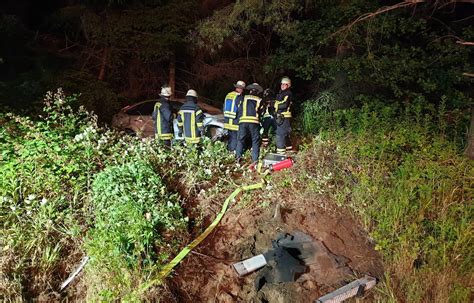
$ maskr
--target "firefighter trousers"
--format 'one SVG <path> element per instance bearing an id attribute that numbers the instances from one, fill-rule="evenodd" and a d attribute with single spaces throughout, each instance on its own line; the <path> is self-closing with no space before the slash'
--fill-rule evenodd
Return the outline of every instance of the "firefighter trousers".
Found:
<path id="1" fill-rule="evenodd" d="M 242 156 L 244 151 L 244 147 L 247 137 L 251 136 L 252 146 L 252 162 L 258 161 L 260 150 L 260 143 L 259 124 L 253 123 L 241 123 L 239 126 L 238 136 L 238 140 L 236 152 L 237 159 L 240 159 Z"/>
<path id="2" fill-rule="evenodd" d="M 275 119 L 272 117 L 267 117 L 263 119 L 262 124 L 263 131 L 262 136 L 262 142 L 264 146 L 267 146 L 269 143 L 269 134 L 273 134 L 275 131 L 277 127 L 277 125 Z"/>
<path id="3" fill-rule="evenodd" d="M 228 144 L 227 146 L 229 151 L 233 152 L 234 150 L 235 152 L 238 142 L 238 131 L 228 130 Z"/>
<path id="4" fill-rule="evenodd" d="M 277 124 L 276 135 L 276 141 L 277 153 L 281 154 L 285 154 L 287 150 L 288 151 L 292 151 L 292 147 L 290 138 L 291 128 L 290 123 L 290 119 L 286 118 L 284 118 L 282 123 L 281 124 Z"/>

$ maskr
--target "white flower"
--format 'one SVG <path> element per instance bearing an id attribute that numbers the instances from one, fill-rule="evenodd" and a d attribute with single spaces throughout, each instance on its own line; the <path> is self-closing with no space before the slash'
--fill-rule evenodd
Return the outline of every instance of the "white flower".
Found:
<path id="1" fill-rule="evenodd" d="M 27 212 L 27 215 L 31 215 L 31 211 L 29 209 Z"/>
<path id="2" fill-rule="evenodd" d="M 47 203 L 47 199 L 43 197 L 40 203 L 41 205 L 45 205 Z"/>
<path id="3" fill-rule="evenodd" d="M 10 209 L 13 211 L 17 210 L 16 209 L 16 207 L 14 206 L 10 206 Z"/>
<path id="4" fill-rule="evenodd" d="M 29 194 L 31 195 L 28 195 L 27 200 L 29 200 L 30 201 L 35 199 L 36 197 L 37 196 L 33 194 Z"/>
<path id="5" fill-rule="evenodd" d="M 147 221 L 151 221 L 151 213 L 149 212 L 148 211 L 145 215 L 145 217 Z"/>
<path id="6" fill-rule="evenodd" d="M 77 142 L 81 141 L 84 137 L 84 136 L 81 132 L 81 134 L 76 135 L 73 140 L 76 142 Z"/>

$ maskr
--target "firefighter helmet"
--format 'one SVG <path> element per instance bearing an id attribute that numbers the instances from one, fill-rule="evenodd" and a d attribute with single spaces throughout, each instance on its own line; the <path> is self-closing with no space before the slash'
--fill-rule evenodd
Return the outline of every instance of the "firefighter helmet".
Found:
<path id="1" fill-rule="evenodd" d="M 161 91 L 160 96 L 166 97 L 170 97 L 172 94 L 171 87 L 165 86 L 161 88 Z"/>
<path id="2" fill-rule="evenodd" d="M 291 80 L 290 78 L 285 76 L 285 78 L 284 76 L 281 80 L 281 84 L 288 84 L 286 85 L 291 86 Z"/>
<path id="3" fill-rule="evenodd" d="M 192 89 L 191 89 L 187 91 L 186 95 L 187 97 L 189 96 L 197 98 L 198 96 L 196 91 Z"/>
<path id="4" fill-rule="evenodd" d="M 236 84 L 234 84 L 235 89 L 236 88 L 240 88 L 245 89 L 246 85 L 247 84 L 243 81 L 239 80 L 239 82 L 238 80 Z"/>

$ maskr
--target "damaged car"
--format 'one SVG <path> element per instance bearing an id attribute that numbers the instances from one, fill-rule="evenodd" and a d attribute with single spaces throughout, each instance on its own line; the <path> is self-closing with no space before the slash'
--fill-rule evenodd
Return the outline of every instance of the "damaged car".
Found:
<path id="1" fill-rule="evenodd" d="M 126 106 L 120 110 L 120 112 L 114 115 L 112 121 L 112 127 L 121 130 L 130 135 L 134 135 L 142 137 L 152 137 L 154 134 L 154 128 L 152 116 L 155 104 L 158 100 L 148 100 Z M 205 117 L 203 123 L 204 135 L 210 138 L 214 141 L 224 138 L 227 132 L 224 128 L 224 118 L 221 110 L 207 104 L 198 101 L 198 104 L 204 113 Z M 174 140 L 182 140 L 185 138 L 179 135 L 178 123 L 176 118 L 179 110 L 183 104 L 185 100 L 178 99 L 168 101 L 174 116 L 173 120 Z"/>

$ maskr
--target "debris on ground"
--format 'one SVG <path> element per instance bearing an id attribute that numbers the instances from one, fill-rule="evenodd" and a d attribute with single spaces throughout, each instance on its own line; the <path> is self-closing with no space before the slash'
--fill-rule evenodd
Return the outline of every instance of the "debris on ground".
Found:
<path id="1" fill-rule="evenodd" d="M 70 275 L 61 285 L 60 287 L 60 291 L 61 291 L 67 287 L 77 276 L 82 270 L 88 261 L 90 257 L 86 256 L 82 258 L 81 262 L 78 266 Z"/>
<path id="2" fill-rule="evenodd" d="M 354 277 L 368 275 L 378 278 L 382 277 L 383 271 L 380 257 L 364 231 L 351 215 L 342 209 L 336 213 L 317 206 L 325 201 L 305 201 L 300 205 L 293 204 L 293 209 L 288 209 L 288 204 L 275 203 L 273 207 L 235 207 L 230 210 L 217 229 L 202 243 L 197 252 L 183 262 L 177 269 L 173 277 L 168 280 L 169 293 L 163 302 L 187 302 L 191 301 L 202 302 L 303 302 L 314 301 L 320 297 L 352 281 Z M 240 277 L 232 265 L 238 262 L 268 252 L 273 240 L 284 239 L 289 235 L 293 236 L 297 235 L 310 242 L 312 253 L 297 259 L 305 261 L 299 264 L 305 266 L 305 271 L 294 274 L 293 281 L 284 282 L 274 274 L 270 273 L 276 265 L 271 261 L 261 270 Z"/>
<path id="3" fill-rule="evenodd" d="M 364 277 L 356 280 L 324 296 L 319 298 L 315 303 L 339 303 L 343 301 L 356 296 L 360 297 L 368 290 L 372 288 L 376 285 L 376 279 L 369 276 Z"/>

